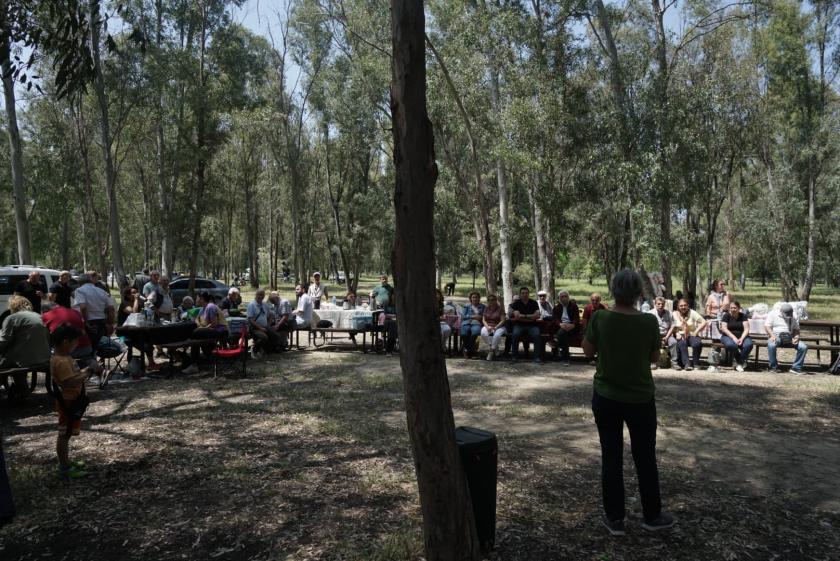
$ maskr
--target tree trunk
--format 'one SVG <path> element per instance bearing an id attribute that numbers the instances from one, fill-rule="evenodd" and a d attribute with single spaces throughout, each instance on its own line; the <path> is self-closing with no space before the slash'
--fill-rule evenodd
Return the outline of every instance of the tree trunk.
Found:
<path id="1" fill-rule="evenodd" d="M 395 242 L 392 260 L 396 287 L 398 327 L 401 341 L 400 361 L 403 373 L 407 423 L 413 452 L 423 518 L 426 557 L 429 561 L 460 560 L 479 561 L 480 555 L 472 511 L 454 437 L 454 425 L 446 367 L 441 348 L 440 329 L 433 295 L 434 277 L 434 187 L 437 177 L 431 124 L 426 111 L 426 72 L 424 38 L 424 9 L 422 0 L 391 0 L 393 53 L 392 60 L 392 113 L 396 178 L 394 200 L 396 223 Z"/>
<path id="2" fill-rule="evenodd" d="M 811 291 L 814 284 L 816 265 L 816 237 L 817 233 L 816 214 L 816 173 L 811 169 L 808 179 L 808 233 L 806 270 L 802 285 L 800 296 L 802 300 L 809 300 Z M 815 166 L 812 160 L 809 165 L 812 169 Z"/>
<path id="3" fill-rule="evenodd" d="M 2 78 L 10 148 L 11 154 L 11 175 L 13 187 L 13 194 L 15 221 L 17 234 L 17 243 L 18 263 L 34 265 L 31 252 L 30 230 L 26 207 L 27 198 L 25 193 L 23 161 L 21 140 L 16 117 L 16 103 L 10 58 L 11 54 L 11 44 L 6 40 L 0 47 L 2 62 Z M 5 12 L 0 17 L 5 19 Z"/>
<path id="4" fill-rule="evenodd" d="M 511 252 L 509 214 L 509 193 L 506 172 L 503 161 L 497 156 L 495 164 L 496 170 L 499 205 L 499 243 L 501 259 L 501 268 L 504 302 L 508 303 L 513 301 L 513 262 Z M 497 126 L 501 129 L 501 118 L 498 69 L 490 68 L 490 95 L 491 107 Z M 537 262 L 533 270 L 538 273 Z M 491 67 L 493 57 L 491 55 Z"/>

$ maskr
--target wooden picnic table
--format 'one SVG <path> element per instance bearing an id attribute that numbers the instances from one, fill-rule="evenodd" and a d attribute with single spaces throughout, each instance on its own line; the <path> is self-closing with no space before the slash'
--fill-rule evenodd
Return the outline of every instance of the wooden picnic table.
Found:
<path id="1" fill-rule="evenodd" d="M 801 320 L 799 323 L 801 328 L 806 328 L 814 330 L 824 330 L 828 331 L 829 337 L 829 342 L 831 346 L 840 346 L 840 322 L 836 321 L 820 320 Z M 835 362 L 837 359 L 839 351 L 835 349 L 831 349 L 831 363 Z"/>

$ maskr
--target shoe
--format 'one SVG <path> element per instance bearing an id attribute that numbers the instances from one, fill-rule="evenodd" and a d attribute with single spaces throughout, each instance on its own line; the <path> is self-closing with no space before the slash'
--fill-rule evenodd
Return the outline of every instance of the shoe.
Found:
<path id="1" fill-rule="evenodd" d="M 743 372 L 745 371 L 745 367 L 741 364 L 736 364 L 735 369 L 738 372 Z"/>
<path id="2" fill-rule="evenodd" d="M 658 364 L 651 364 L 650 367 L 651 370 L 658 370 L 659 367 Z"/>
<path id="3" fill-rule="evenodd" d="M 767 372 L 776 374 L 780 372 L 779 371 L 778 368 L 774 367 L 768 367 Z"/>
<path id="4" fill-rule="evenodd" d="M 493 351 L 489 351 L 486 356 L 486 360 L 489 361 L 493 361 L 494 359 L 494 355 Z"/>
<path id="5" fill-rule="evenodd" d="M 693 371 L 694 369 L 694 367 L 690 365 L 684 368 L 685 371 Z"/>
<path id="6" fill-rule="evenodd" d="M 619 520 L 611 521 L 606 515 L 602 515 L 601 520 L 602 525 L 605 527 L 612 536 L 623 536 L 626 534 L 625 527 L 623 519 Z"/>
<path id="7" fill-rule="evenodd" d="M 197 364 L 194 363 L 183 369 L 181 370 L 182 374 L 194 374 L 199 372 L 199 368 Z"/>
<path id="8" fill-rule="evenodd" d="M 677 363 L 673 363 L 671 366 L 672 369 L 678 371 L 682 371 L 683 369 L 684 368 Z"/>
<path id="9" fill-rule="evenodd" d="M 464 349 L 462 353 L 463 357 L 463 358 L 468 359 L 470 358 L 470 354 L 468 350 Z"/>
<path id="10" fill-rule="evenodd" d="M 708 373 L 709 372 L 717 372 L 718 370 L 717 366 L 711 365 L 707 368 Z"/>
<path id="11" fill-rule="evenodd" d="M 68 468 L 60 467 L 59 470 L 59 474 L 61 478 L 68 479 L 74 479 L 84 477 L 90 474 L 80 467 L 76 465 L 71 464 Z"/>
<path id="12" fill-rule="evenodd" d="M 802 371 L 804 370 L 791 368 L 789 371 L 789 373 L 796 374 L 803 374 L 806 372 Z"/>
<path id="13" fill-rule="evenodd" d="M 645 529 L 651 531 L 655 531 L 669 528 L 673 526 L 675 522 L 674 517 L 670 513 L 662 512 L 658 517 L 650 521 L 645 521 L 640 525 Z"/>

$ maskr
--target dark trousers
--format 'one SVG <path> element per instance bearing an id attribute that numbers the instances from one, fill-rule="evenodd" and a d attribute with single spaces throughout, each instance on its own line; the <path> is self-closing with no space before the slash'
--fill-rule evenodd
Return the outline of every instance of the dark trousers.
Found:
<path id="1" fill-rule="evenodd" d="M 15 513 L 15 509 L 11 489 L 5 464 L 2 439 L 2 435 L 0 435 L 0 520 L 12 517 Z"/>
<path id="2" fill-rule="evenodd" d="M 95 351 L 98 348 L 101 338 L 107 335 L 106 319 L 101 319 L 99 320 L 92 320 L 88 321 L 89 326 L 88 330 L 88 334 L 91 340 L 92 346 Z"/>
<path id="3" fill-rule="evenodd" d="M 693 353 L 692 365 L 697 368 L 700 362 L 702 346 L 702 342 L 700 338 L 691 335 L 688 339 L 684 337 L 677 342 L 678 349 L 680 357 L 680 361 L 683 367 L 687 367 L 689 364 L 688 347 L 691 346 Z"/>
<path id="4" fill-rule="evenodd" d="M 197 362 L 202 349 L 206 357 L 210 357 L 212 352 L 218 341 L 223 341 L 227 336 L 226 332 L 221 332 L 210 327 L 199 327 L 194 330 L 189 338 L 196 340 L 201 339 L 207 339 L 207 344 L 191 345 L 191 362 Z"/>
<path id="5" fill-rule="evenodd" d="M 393 352 L 398 339 L 397 319 L 385 319 L 386 339 L 386 352 Z"/>
<path id="6" fill-rule="evenodd" d="M 534 345 L 535 358 L 542 358 L 542 339 L 540 335 L 540 329 L 538 325 L 534 324 L 515 323 L 513 327 L 512 338 L 512 345 L 513 357 L 518 358 L 519 352 L 519 341 L 524 332 L 527 336 Z"/>
<path id="7" fill-rule="evenodd" d="M 562 329 L 558 329 L 554 336 L 556 342 L 560 353 L 560 358 L 567 360 L 570 358 L 570 353 L 569 349 L 571 341 L 577 337 L 579 333 L 579 328 L 575 328 L 570 331 L 566 331 Z"/>
<path id="8" fill-rule="evenodd" d="M 257 350 L 271 352 L 280 350 L 281 344 L 281 338 L 278 332 L 270 328 L 263 331 L 252 330 L 250 333 L 252 339 Z"/>
<path id="9" fill-rule="evenodd" d="M 648 522 L 658 517 L 661 512 L 661 501 L 655 451 L 657 423 L 655 401 L 652 397 L 648 402 L 639 404 L 619 402 L 604 397 L 595 392 L 592 401 L 592 408 L 598 430 L 602 453 L 602 487 L 604 511 L 610 520 L 622 520 L 625 516 L 625 498 L 623 474 L 623 426 L 626 422 L 630 436 L 632 454 L 637 473 L 644 517 Z"/>

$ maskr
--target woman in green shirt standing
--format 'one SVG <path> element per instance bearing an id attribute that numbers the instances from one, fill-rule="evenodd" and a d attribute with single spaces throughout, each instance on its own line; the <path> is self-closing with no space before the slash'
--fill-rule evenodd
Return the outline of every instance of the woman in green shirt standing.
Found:
<path id="1" fill-rule="evenodd" d="M 602 487 L 604 511 L 602 522 L 612 536 L 624 535 L 625 502 L 623 479 L 623 427 L 626 422 L 630 435 L 632 453 L 638 477 L 644 518 L 642 527 L 648 530 L 657 530 L 671 527 L 674 523 L 673 515 L 662 511 L 655 451 L 657 419 L 654 395 L 655 388 L 649 364 L 658 362 L 661 344 L 657 320 L 652 315 L 639 312 L 634 306 L 642 294 L 642 280 L 638 274 L 629 270 L 623 270 L 615 274 L 611 282 L 611 291 L 616 301 L 613 309 L 597 311 L 589 321 L 583 345 L 584 353 L 591 358 L 597 354 L 597 366 L 594 382 L 592 407 L 599 434 L 602 453 Z"/>

